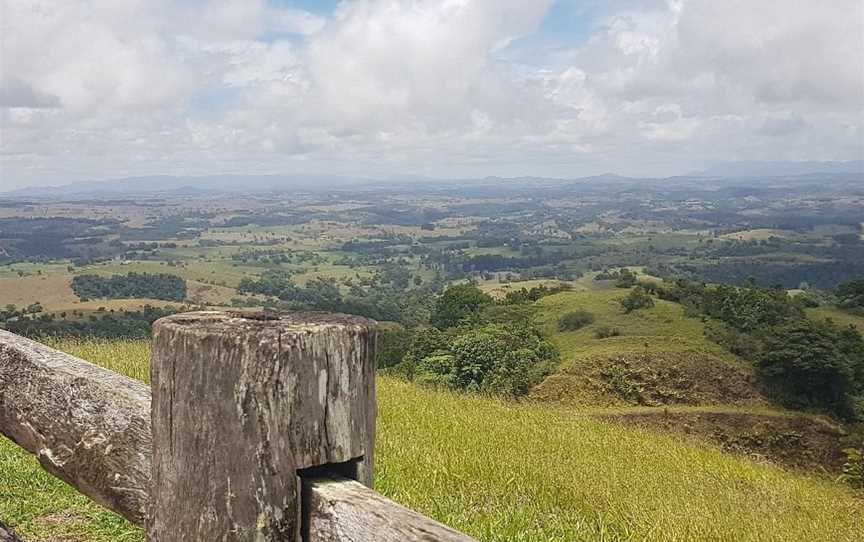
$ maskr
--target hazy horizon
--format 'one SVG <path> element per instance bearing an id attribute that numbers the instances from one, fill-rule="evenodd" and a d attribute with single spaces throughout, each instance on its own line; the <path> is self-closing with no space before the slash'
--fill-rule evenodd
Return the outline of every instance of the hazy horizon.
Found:
<path id="1" fill-rule="evenodd" d="M 685 174 L 728 161 L 843 161 L 864 159 L 864 4 L 851 0 L 822 3 L 773 0 L 718 2 L 703 0 L 343 0 L 216 0 L 97 2 L 35 0 L 3 4 L 0 26 L 0 189 L 67 184 L 76 181 L 152 175 L 274 174 L 343 175 L 375 178 L 412 175 L 440 178 L 514 177 L 531 176 L 570 178 L 607 173 L 656 177 Z"/>

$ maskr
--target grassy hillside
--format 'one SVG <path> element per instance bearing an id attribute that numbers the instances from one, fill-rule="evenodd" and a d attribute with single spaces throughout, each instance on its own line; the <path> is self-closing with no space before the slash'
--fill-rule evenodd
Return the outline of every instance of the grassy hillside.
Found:
<path id="1" fill-rule="evenodd" d="M 856 315 L 846 311 L 835 308 L 823 307 L 807 309 L 807 315 L 814 320 L 823 320 L 829 318 L 833 320 L 836 324 L 845 326 L 852 325 L 856 327 L 860 333 L 864 333 L 864 316 Z"/>
<path id="2" fill-rule="evenodd" d="M 535 398 L 572 405 L 611 406 L 629 404 L 764 404 L 763 400 L 755 385 L 755 376 L 751 367 L 705 337 L 703 324 L 698 318 L 686 318 L 682 305 L 655 299 L 655 306 L 625 314 L 619 302 L 628 294 L 628 289 L 608 289 L 602 290 L 560 293 L 538 300 L 536 321 L 561 351 L 562 367 L 533 391 Z M 595 316 L 592 324 L 575 331 L 558 331 L 557 322 L 563 314 L 583 309 Z M 620 336 L 598 338 L 595 333 L 602 328 L 611 328 L 621 332 Z"/>
<path id="3" fill-rule="evenodd" d="M 821 479 L 792 474 L 696 443 L 683 443 L 671 437 L 578 416 L 570 410 L 429 391 L 396 380 L 381 378 L 378 386 L 379 412 L 376 485 L 380 492 L 485 541 L 690 541 L 705 540 L 841 542 L 859 540 L 864 528 L 864 502 L 846 488 Z M 6 441 L 0 441 L 0 515 L 33 540 L 142 540 L 141 532 L 83 499 L 61 483 L 41 472 L 35 462 Z M 145 377 L 149 350 L 145 343 L 64 342 L 57 345 L 75 354 L 139 378 Z"/>

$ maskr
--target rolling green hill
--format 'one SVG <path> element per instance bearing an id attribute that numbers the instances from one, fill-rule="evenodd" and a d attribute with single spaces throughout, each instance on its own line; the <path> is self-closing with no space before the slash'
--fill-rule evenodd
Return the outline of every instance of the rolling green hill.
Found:
<path id="1" fill-rule="evenodd" d="M 485 541 L 700 541 L 704 540 L 842 542 L 858 541 L 864 529 L 864 501 L 848 489 L 823 478 L 800 475 L 724 453 L 711 446 L 599 420 L 566 409 L 535 404 L 515 403 L 427 390 L 389 378 L 378 379 L 379 414 L 376 486 L 381 493 Z M 36 462 L 6 441 L 0 441 L 0 514 L 30 540 L 142 541 L 142 532 L 92 504 L 40 470 Z M 146 378 L 149 347 L 143 342 L 76 342 L 55 344 L 67 351 L 137 378 Z"/>
<path id="2" fill-rule="evenodd" d="M 686 317 L 682 305 L 655 299 L 655 306 L 625 314 L 619 302 L 629 293 L 627 289 L 608 289 L 603 290 L 561 293 L 538 300 L 535 320 L 560 350 L 562 362 L 560 369 L 535 388 L 531 396 L 537 399 L 570 405 L 593 406 L 682 404 L 699 405 L 764 405 L 765 401 L 756 386 L 756 380 L 753 368 L 705 337 L 703 321 Z M 557 323 L 562 314 L 582 309 L 594 315 L 594 322 L 576 331 L 558 331 Z M 596 334 L 601 328 L 616 329 L 620 335 L 600 339 Z"/>

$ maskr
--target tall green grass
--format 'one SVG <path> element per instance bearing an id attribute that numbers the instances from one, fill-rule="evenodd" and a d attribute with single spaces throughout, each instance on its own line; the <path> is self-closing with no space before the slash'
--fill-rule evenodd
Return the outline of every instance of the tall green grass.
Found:
<path id="1" fill-rule="evenodd" d="M 859 542 L 864 532 L 864 502 L 846 488 L 826 480 L 793 474 L 670 437 L 595 421 L 565 410 L 427 390 L 394 379 L 378 378 L 379 413 L 376 458 L 376 489 L 394 499 L 485 541 L 754 541 Z M 64 536 L 78 540 L 142 540 L 142 533 L 85 501 L 64 485 L 39 471 L 32 460 L 5 442 L 0 443 L 0 514 L 33 540 L 56 540 Z M 71 353 L 140 376 L 146 373 L 148 349 L 145 343 L 75 342 L 54 343 Z"/>
<path id="2" fill-rule="evenodd" d="M 739 363 L 738 359 L 720 346 L 705 338 L 704 325 L 699 319 L 685 317 L 682 305 L 662 300 L 655 300 L 655 307 L 625 313 L 619 302 L 628 295 L 629 289 L 617 289 L 606 290 L 565 292 L 542 298 L 537 302 L 538 310 L 536 322 L 560 349 L 564 363 L 577 358 L 619 355 L 623 353 L 640 353 L 697 352 L 709 354 L 732 363 Z M 574 331 L 558 331 L 557 326 L 558 319 L 563 315 L 576 310 L 584 310 L 594 315 L 594 321 L 589 325 Z M 595 336 L 595 332 L 602 327 L 616 328 L 622 332 L 620 336 L 600 339 Z"/>

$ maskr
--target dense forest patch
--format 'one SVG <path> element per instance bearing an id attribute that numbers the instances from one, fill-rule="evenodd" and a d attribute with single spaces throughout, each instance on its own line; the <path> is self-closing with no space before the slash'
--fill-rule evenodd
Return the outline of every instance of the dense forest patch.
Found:
<path id="1" fill-rule="evenodd" d="M 75 294 L 83 300 L 98 298 L 118 299 L 129 298 L 148 298 L 171 301 L 183 301 L 186 297 L 187 291 L 185 279 L 174 275 L 161 273 L 157 274 L 139 273 L 132 272 L 125 275 L 114 275 L 110 277 L 104 277 L 96 275 L 77 275 L 72 279 L 71 286 Z"/>

